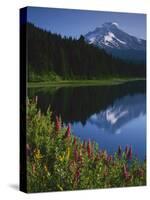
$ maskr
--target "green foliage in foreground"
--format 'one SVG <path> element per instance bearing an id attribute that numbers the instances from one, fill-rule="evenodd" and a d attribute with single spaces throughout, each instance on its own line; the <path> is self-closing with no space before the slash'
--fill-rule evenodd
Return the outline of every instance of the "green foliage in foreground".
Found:
<path id="1" fill-rule="evenodd" d="M 106 151 L 99 151 L 98 146 L 95 142 L 87 141 L 81 142 L 79 138 L 77 138 L 71 134 L 70 126 L 66 127 L 62 127 L 60 118 L 56 118 L 56 122 L 52 122 L 51 117 L 51 113 L 48 109 L 47 114 L 41 114 L 40 110 L 38 110 L 35 101 L 27 100 L 27 149 L 27 191 L 30 192 L 58 191 L 83 189 L 106 188 L 114 187 L 135 186 L 146 185 L 146 162 L 140 163 L 137 159 L 133 158 L 131 147 L 126 147 L 125 151 L 122 151 L 121 147 L 118 148 L 118 151 L 114 156 L 108 155 Z"/>

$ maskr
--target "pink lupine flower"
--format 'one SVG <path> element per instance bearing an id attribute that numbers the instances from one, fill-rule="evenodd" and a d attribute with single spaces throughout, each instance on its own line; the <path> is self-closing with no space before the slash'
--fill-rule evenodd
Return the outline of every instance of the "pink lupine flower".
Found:
<path id="1" fill-rule="evenodd" d="M 130 147 L 127 154 L 127 159 L 130 160 L 132 159 L 132 147 L 130 145 Z"/>
<path id="2" fill-rule="evenodd" d="M 68 138 L 70 137 L 71 133 L 70 128 L 70 124 L 68 124 L 67 130 L 65 134 L 65 137 Z"/>
<path id="3" fill-rule="evenodd" d="M 55 127 L 55 131 L 59 132 L 57 131 L 59 131 L 61 126 L 60 127 L 60 122 L 58 116 L 56 116 Z"/>
<path id="4" fill-rule="evenodd" d="M 89 159 L 91 156 L 91 144 L 90 140 L 88 140 L 87 149 Z"/>
<path id="5" fill-rule="evenodd" d="M 127 145 L 125 148 L 125 152 L 126 156 L 127 156 L 129 149 Z"/>
<path id="6" fill-rule="evenodd" d="M 74 139 L 73 144 L 76 145 L 76 137 L 74 137 Z"/>

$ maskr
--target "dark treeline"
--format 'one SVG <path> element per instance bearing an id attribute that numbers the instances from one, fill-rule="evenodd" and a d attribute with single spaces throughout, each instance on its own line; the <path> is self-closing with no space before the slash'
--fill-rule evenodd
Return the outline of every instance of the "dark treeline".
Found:
<path id="1" fill-rule="evenodd" d="M 27 27 L 28 53 L 29 81 L 32 81 L 32 74 L 41 75 L 48 74 L 52 73 L 59 76 L 63 79 L 97 79 L 105 77 L 111 77 L 115 76 L 124 77 L 145 77 L 145 66 L 141 64 L 135 64 L 123 61 L 119 59 L 112 57 L 112 55 L 108 55 L 105 51 L 93 46 L 86 43 L 82 35 L 78 40 L 71 37 L 67 38 L 57 34 L 53 34 L 49 32 L 36 27 L 32 24 L 28 22 Z"/>
<path id="2" fill-rule="evenodd" d="M 103 111 L 110 106 L 113 106 L 116 100 L 118 100 L 126 96 L 131 96 L 137 94 L 145 94 L 146 90 L 146 82 L 144 81 L 135 81 L 131 83 L 127 83 L 118 85 L 106 86 L 101 86 L 73 87 L 63 87 L 55 90 L 54 88 L 50 90 L 51 89 L 45 90 L 42 89 L 38 91 L 38 90 L 34 88 L 29 89 L 29 97 L 31 98 L 35 98 L 33 97 L 38 96 L 38 106 L 41 110 L 42 112 L 46 113 L 48 107 L 50 106 L 51 112 L 52 110 L 53 115 L 61 116 L 65 123 L 77 121 L 75 122 L 82 122 L 82 124 L 85 124 L 86 120 L 92 115 L 95 113 L 100 113 L 98 112 Z"/>

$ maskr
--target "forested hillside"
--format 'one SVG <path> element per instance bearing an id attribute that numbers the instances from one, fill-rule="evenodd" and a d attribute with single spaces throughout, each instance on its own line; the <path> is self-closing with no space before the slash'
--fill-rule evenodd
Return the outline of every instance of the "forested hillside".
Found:
<path id="1" fill-rule="evenodd" d="M 33 24 L 29 23 L 25 26 L 27 26 L 28 65 L 28 81 L 38 81 L 42 77 L 52 80 L 56 78 L 65 79 L 97 79 L 111 77 L 145 77 L 145 66 L 142 64 L 136 64 L 123 61 L 119 59 L 113 57 L 105 52 L 105 51 L 86 43 L 82 34 L 79 39 L 74 39 L 71 37 L 67 38 L 60 35 L 49 32 L 36 27 Z"/>

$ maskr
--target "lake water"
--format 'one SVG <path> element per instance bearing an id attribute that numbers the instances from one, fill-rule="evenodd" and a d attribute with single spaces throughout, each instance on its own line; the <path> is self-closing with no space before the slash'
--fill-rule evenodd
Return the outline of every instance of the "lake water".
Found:
<path id="1" fill-rule="evenodd" d="M 126 145 L 132 145 L 134 155 L 137 155 L 140 160 L 144 160 L 146 153 L 146 85 L 145 81 L 136 81 L 118 85 L 106 86 L 85 86 L 81 87 L 41 88 L 35 88 L 29 89 L 29 97 L 38 96 L 38 105 L 43 112 L 45 112 L 50 104 L 54 115 L 61 115 L 64 124 L 70 123 L 73 134 L 81 138 L 81 140 L 86 140 L 90 139 L 96 141 L 99 145 L 100 149 L 106 149 L 109 154 L 113 154 L 117 149 L 120 144 L 124 150 Z"/>

